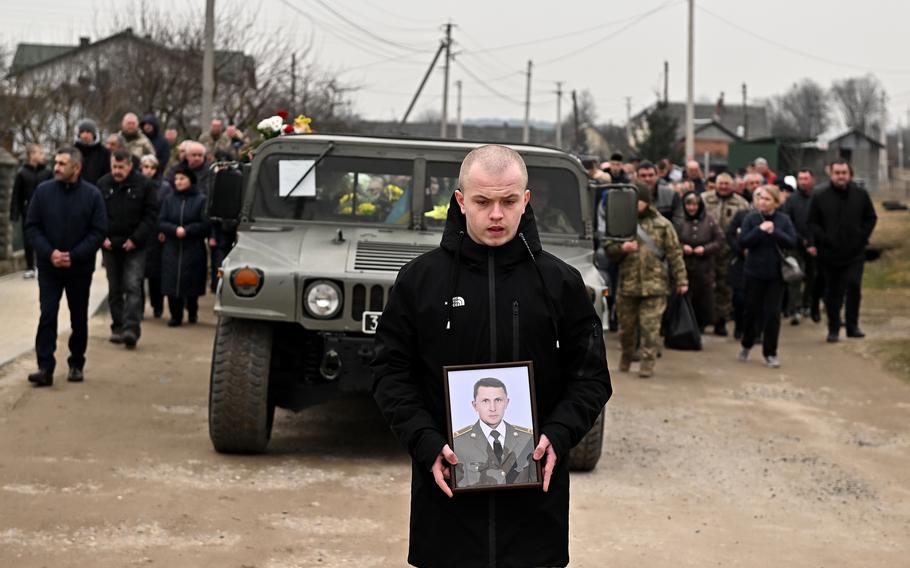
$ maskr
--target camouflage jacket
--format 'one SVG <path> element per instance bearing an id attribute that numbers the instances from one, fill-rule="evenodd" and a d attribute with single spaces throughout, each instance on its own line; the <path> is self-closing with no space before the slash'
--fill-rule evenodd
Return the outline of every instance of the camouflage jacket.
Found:
<path id="1" fill-rule="evenodd" d="M 676 231 L 671 222 L 664 218 L 652 205 L 638 219 L 639 225 L 651 238 L 656 246 L 663 251 L 665 259 L 659 258 L 637 235 L 638 251 L 629 253 L 623 251 L 621 242 L 611 241 L 604 249 L 609 258 L 619 263 L 619 294 L 629 296 L 659 296 L 666 295 L 670 292 L 668 269 L 676 286 L 688 286 L 687 275 L 682 250 Z"/>
<path id="2" fill-rule="evenodd" d="M 742 209 L 747 209 L 751 206 L 746 199 L 739 195 L 734 193 L 726 197 L 722 197 L 715 191 L 710 191 L 702 194 L 702 199 L 707 213 L 713 217 L 719 224 L 723 232 L 726 232 L 736 212 Z"/>

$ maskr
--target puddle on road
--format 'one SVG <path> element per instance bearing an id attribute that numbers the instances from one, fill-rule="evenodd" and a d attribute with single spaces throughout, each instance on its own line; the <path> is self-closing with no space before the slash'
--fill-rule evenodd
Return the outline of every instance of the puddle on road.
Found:
<path id="1" fill-rule="evenodd" d="M 25 495 L 71 494 L 87 494 L 96 493 L 101 490 L 101 485 L 90 483 L 79 483 L 73 486 L 61 487 L 56 487 L 40 484 L 8 484 L 1 487 L 5 491 Z"/>

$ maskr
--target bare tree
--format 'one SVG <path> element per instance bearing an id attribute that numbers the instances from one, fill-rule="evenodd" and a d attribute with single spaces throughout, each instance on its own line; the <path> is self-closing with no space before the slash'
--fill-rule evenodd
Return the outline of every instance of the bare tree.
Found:
<path id="1" fill-rule="evenodd" d="M 195 137 L 208 126 L 198 124 L 201 95 L 201 72 L 203 45 L 203 19 L 185 11 L 171 13 L 152 1 L 136 0 L 133 10 L 115 10 L 106 40 L 94 43 L 93 48 L 10 77 L 0 85 L 0 129 L 11 133 L 19 143 L 36 141 L 51 145 L 73 140 L 76 122 L 83 116 L 95 119 L 104 130 L 116 131 L 124 112 L 155 113 L 162 124 L 176 127 L 184 136 Z M 263 34 L 256 25 L 256 8 L 220 4 L 216 15 L 215 114 L 248 130 L 280 109 L 313 117 L 315 128 L 324 131 L 352 119 L 346 99 L 352 89 L 318 66 L 310 43 L 297 44 L 290 33 L 274 30 Z M 292 80 L 292 54 L 296 54 L 296 86 Z"/>
<path id="2" fill-rule="evenodd" d="M 771 99 L 768 106 L 772 134 L 779 136 L 794 137 L 804 139 L 815 139 L 826 131 L 831 124 L 831 115 L 829 102 L 827 94 L 823 87 L 810 79 L 806 79 L 799 83 L 795 83 L 784 95 L 775 96 Z"/>
<path id="3" fill-rule="evenodd" d="M 883 109 L 884 88 L 875 76 L 870 74 L 862 77 L 847 78 L 833 83 L 831 89 L 831 96 L 842 115 L 843 120 L 848 128 L 855 128 L 860 131 L 871 135 L 878 129 Z"/>

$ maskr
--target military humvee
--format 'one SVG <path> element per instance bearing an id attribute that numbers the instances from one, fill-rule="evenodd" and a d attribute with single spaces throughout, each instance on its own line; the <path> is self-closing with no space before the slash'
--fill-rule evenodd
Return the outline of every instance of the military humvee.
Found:
<path id="1" fill-rule="evenodd" d="M 209 408 L 210 437 L 217 452 L 252 453 L 264 451 L 270 438 L 275 406 L 297 411 L 349 392 L 370 392 L 374 332 L 398 270 L 410 260 L 438 246 L 451 196 L 455 189 L 461 160 L 480 143 L 313 134 L 273 138 L 260 146 L 251 165 L 218 171 L 209 204 L 211 217 L 238 221 L 237 243 L 224 260 L 214 308 L 218 317 L 211 368 Z M 587 178 L 577 158 L 551 148 L 525 145 L 513 146 L 526 160 L 540 235 L 546 249 L 580 270 L 598 313 L 602 313 L 604 281 L 592 263 L 592 203 L 587 192 Z M 574 469 L 592 469 L 600 458 L 604 415 L 570 456 Z M 634 219 L 634 196 L 627 207 Z"/>

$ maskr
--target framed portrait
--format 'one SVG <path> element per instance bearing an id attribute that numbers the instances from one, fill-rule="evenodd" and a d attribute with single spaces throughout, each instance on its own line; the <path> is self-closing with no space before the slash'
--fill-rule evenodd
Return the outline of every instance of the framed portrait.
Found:
<path id="1" fill-rule="evenodd" d="M 444 367 L 449 445 L 458 457 L 458 464 L 451 467 L 450 483 L 454 492 L 495 490 L 511 488 L 543 487 L 541 465 L 531 457 L 539 439 L 533 379 L 533 364 L 530 360 L 517 362 Z"/>

